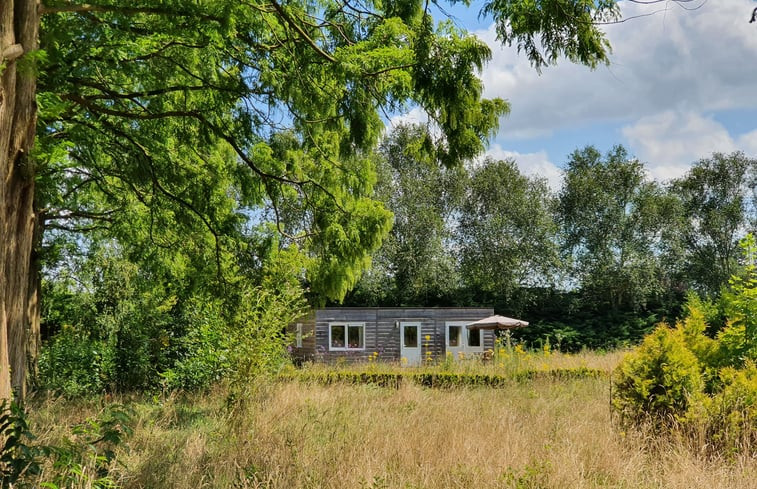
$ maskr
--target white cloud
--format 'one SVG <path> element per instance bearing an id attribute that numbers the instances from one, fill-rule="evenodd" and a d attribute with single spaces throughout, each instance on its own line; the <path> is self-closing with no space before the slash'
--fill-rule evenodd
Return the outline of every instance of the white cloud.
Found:
<path id="1" fill-rule="evenodd" d="M 389 121 L 386 127 L 388 131 L 391 131 L 401 124 L 425 124 L 428 120 L 428 115 L 421 107 L 415 107 L 406 113 L 393 116 Z"/>
<path id="2" fill-rule="evenodd" d="M 493 58 L 482 73 L 487 96 L 508 98 L 512 105 L 512 114 L 503 122 L 501 131 L 509 138 L 530 138 L 547 135 L 556 130 L 603 121 L 617 123 L 655 115 L 666 110 L 704 112 L 736 108 L 757 108 L 757 93 L 754 82 L 757 78 L 757 29 L 747 21 L 754 4 L 751 0 L 733 0 L 726 2 L 706 2 L 700 10 L 688 11 L 671 6 L 667 12 L 607 27 L 606 31 L 614 50 L 611 66 L 592 70 L 562 60 L 558 66 L 546 68 L 540 77 L 515 48 L 500 48 L 493 28 L 475 33 L 493 47 Z M 624 18 L 644 13 L 660 7 L 621 2 Z"/>
<path id="3" fill-rule="evenodd" d="M 706 117 L 694 112 L 665 111 L 651 116 L 641 118 L 636 122 L 623 128 L 622 133 L 627 138 L 637 157 L 646 163 L 651 176 L 659 180 L 667 180 L 681 176 L 687 171 L 691 163 L 714 152 L 730 152 L 741 150 L 751 156 L 757 155 L 757 130 L 735 138 L 731 136 L 724 126 L 710 117 Z"/>
<path id="4" fill-rule="evenodd" d="M 499 144 L 495 144 L 490 147 L 485 156 L 491 157 L 499 160 L 512 159 L 516 162 L 519 169 L 523 174 L 533 177 L 537 177 L 546 179 L 548 184 L 553 190 L 557 190 L 561 186 L 562 178 L 562 171 L 554 164 L 550 161 L 546 152 L 542 151 L 531 153 L 521 153 L 504 149 Z"/>

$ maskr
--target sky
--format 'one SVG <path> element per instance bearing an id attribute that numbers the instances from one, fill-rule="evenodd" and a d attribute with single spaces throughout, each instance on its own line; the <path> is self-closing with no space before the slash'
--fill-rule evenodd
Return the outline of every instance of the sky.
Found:
<path id="1" fill-rule="evenodd" d="M 559 187 L 562 168 L 573 150 L 593 145 L 604 153 L 616 144 L 623 144 L 635 157 L 644 162 L 650 177 L 663 182 L 684 175 L 693 162 L 717 152 L 743 151 L 749 156 L 757 157 L 757 22 L 749 24 L 752 9 L 757 8 L 757 0 L 703 0 L 686 3 L 687 7 L 702 5 L 696 10 L 686 10 L 673 1 L 647 5 L 619 1 L 624 19 L 645 13 L 651 15 L 603 27 L 613 48 L 610 66 L 601 66 L 594 70 L 562 60 L 538 74 L 515 47 L 503 47 L 498 43 L 491 20 L 477 18 L 480 2 L 469 9 L 454 6 L 448 10 L 457 24 L 475 34 L 492 48 L 493 57 L 481 74 L 487 98 L 500 97 L 510 101 L 511 113 L 500 121 L 500 129 L 491 142 L 487 155 L 516 160 L 522 172 L 546 178 L 554 189 Z"/>

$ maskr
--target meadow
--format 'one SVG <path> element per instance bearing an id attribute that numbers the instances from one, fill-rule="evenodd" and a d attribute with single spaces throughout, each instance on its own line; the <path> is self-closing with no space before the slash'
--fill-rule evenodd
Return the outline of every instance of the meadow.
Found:
<path id="1" fill-rule="evenodd" d="M 709 454 L 683 436 L 657 434 L 649 431 L 623 431 L 610 410 L 610 376 L 567 379 L 538 378 L 511 382 L 497 388 L 481 387 L 427 388 L 406 381 L 396 388 L 336 383 L 330 385 L 294 380 L 261 380 L 244 388 L 221 386 L 202 394 L 109 397 L 76 401 L 59 398 L 35 399 L 30 426 L 41 444 L 86 443 L 84 426 L 94 426 L 114 407 L 129 413 L 130 434 L 112 448 L 116 457 L 105 466 L 93 456 L 77 467 L 46 464 L 39 480 L 49 480 L 63 469 L 71 471 L 67 487 L 182 488 L 502 488 L 524 489 L 579 488 L 757 488 L 757 461 L 752 454 Z M 525 368 L 544 369 L 585 367 L 609 372 L 624 352 L 565 355 L 546 351 L 533 353 L 515 351 L 511 356 L 483 364 L 472 361 L 423 367 L 427 370 L 451 370 L 456 372 L 505 373 Z M 348 368 L 364 372 L 396 370 L 399 366 L 374 362 Z M 305 371 L 335 370 L 346 366 L 307 365 Z"/>

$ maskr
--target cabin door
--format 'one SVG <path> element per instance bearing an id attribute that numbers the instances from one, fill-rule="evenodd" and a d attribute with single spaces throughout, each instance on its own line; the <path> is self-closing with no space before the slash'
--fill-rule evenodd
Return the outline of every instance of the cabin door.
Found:
<path id="1" fill-rule="evenodd" d="M 457 359 L 464 355 L 465 351 L 466 337 L 465 325 L 466 323 L 458 321 L 445 322 L 445 347 L 447 355 L 452 355 L 453 359 Z"/>
<path id="2" fill-rule="evenodd" d="M 414 366 L 420 365 L 422 356 L 421 351 L 421 340 L 420 336 L 421 330 L 421 324 L 418 322 L 402 322 L 400 325 L 400 352 L 403 364 Z"/>
<path id="3" fill-rule="evenodd" d="M 445 323 L 445 342 L 446 354 L 452 355 L 455 360 L 466 358 L 472 355 L 481 353 L 483 350 L 483 334 L 481 330 L 470 330 L 465 326 L 470 322 L 466 321 L 450 321 Z"/>

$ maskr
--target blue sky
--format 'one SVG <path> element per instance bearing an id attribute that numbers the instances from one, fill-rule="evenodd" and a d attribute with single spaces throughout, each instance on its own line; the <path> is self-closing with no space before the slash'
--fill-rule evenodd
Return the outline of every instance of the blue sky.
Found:
<path id="1" fill-rule="evenodd" d="M 727 152 L 739 150 L 757 158 L 757 23 L 748 23 L 755 0 L 703 0 L 698 10 L 685 10 L 672 1 L 647 6 L 624 1 L 619 2 L 624 17 L 658 11 L 654 15 L 604 27 L 613 48 L 610 65 L 591 70 L 564 60 L 538 74 L 515 48 L 504 48 L 499 45 L 490 19 L 477 19 L 481 1 L 468 10 L 460 6 L 450 7 L 448 11 L 458 23 L 492 46 L 493 58 L 481 74 L 487 97 L 503 97 L 511 103 L 512 112 L 502 122 L 487 154 L 500 158 L 514 158 L 523 172 L 547 178 L 554 188 L 559 185 L 561 168 L 573 150 L 591 144 L 603 151 L 620 142 L 646 164 L 650 177 L 663 181 L 683 175 L 693 162 L 716 151 Z M 423 116 L 410 114 L 411 119 Z"/>

